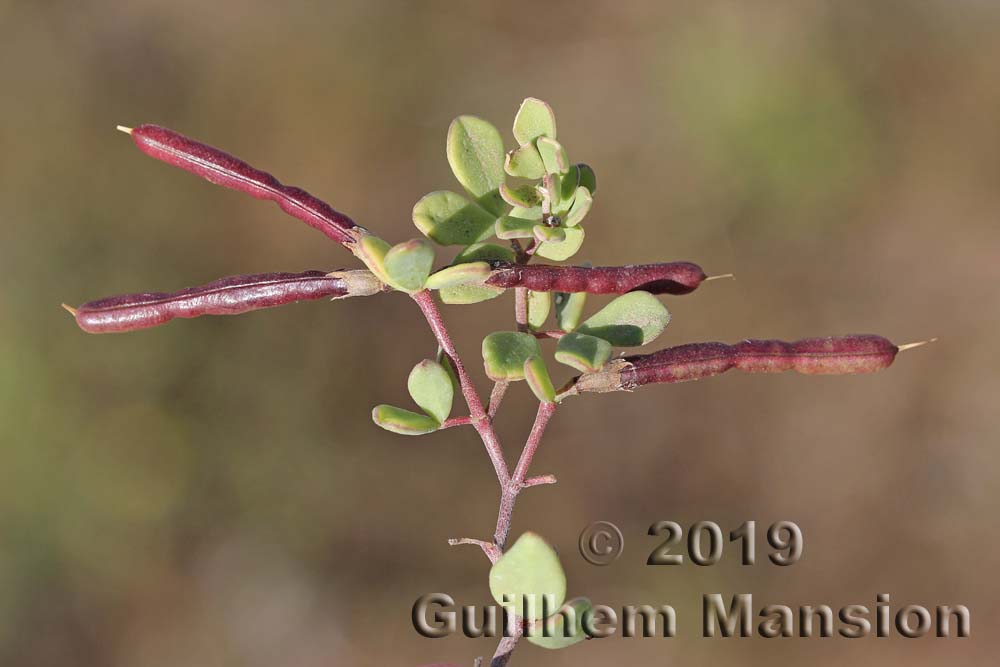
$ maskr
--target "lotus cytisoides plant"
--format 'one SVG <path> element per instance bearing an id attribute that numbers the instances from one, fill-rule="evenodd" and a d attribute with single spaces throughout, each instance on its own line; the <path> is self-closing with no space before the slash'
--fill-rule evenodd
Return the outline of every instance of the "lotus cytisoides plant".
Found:
<path id="1" fill-rule="evenodd" d="M 487 121 L 469 115 L 456 118 L 447 130 L 447 159 L 465 194 L 439 190 L 423 197 L 413 206 L 413 222 L 426 238 L 391 245 L 304 190 L 292 187 L 230 155 L 153 124 L 124 129 L 143 153 L 223 186 L 277 203 L 286 213 L 314 227 L 353 253 L 367 268 L 235 276 L 172 293 L 143 293 L 101 299 L 68 309 L 85 332 L 97 333 L 130 331 L 160 325 L 174 318 L 238 313 L 305 300 L 367 296 L 393 291 L 407 294 L 418 305 L 438 342 L 437 353 L 415 364 L 406 386 L 419 411 L 388 405 L 375 406 L 372 418 L 380 427 L 404 435 L 420 435 L 455 426 L 472 426 L 480 435 L 500 486 L 499 512 L 492 540 L 456 539 L 453 544 L 477 544 L 491 561 L 490 590 L 499 603 L 548 596 L 550 611 L 564 604 L 566 580 L 555 551 L 540 536 L 526 532 L 509 550 L 506 546 L 515 500 L 524 488 L 556 482 L 554 475 L 528 476 L 529 468 L 550 419 L 561 402 L 577 394 L 635 390 L 642 385 L 702 379 L 734 368 L 758 374 L 791 370 L 809 374 L 864 374 L 888 367 L 902 348 L 873 334 L 820 338 L 792 342 L 746 340 L 733 346 L 715 342 L 683 345 L 648 354 L 614 357 L 614 349 L 645 346 L 657 338 L 671 319 L 657 296 L 689 294 L 708 278 L 699 266 L 686 262 L 606 267 L 531 264 L 537 258 L 564 262 L 580 250 L 597 186 L 594 170 L 584 163 L 572 163 L 557 136 L 554 114 L 547 103 L 528 97 L 519 108 L 512 128 L 518 146 L 507 152 L 499 131 Z M 439 304 L 469 304 L 494 298 L 513 290 L 515 318 L 513 330 L 490 333 L 482 341 L 483 364 L 494 385 L 487 404 L 480 399 L 443 319 Z M 510 383 L 523 380 L 538 399 L 537 414 L 514 470 L 510 469 L 492 423 Z M 568 627 L 556 637 L 531 636 L 543 620 L 538 610 L 521 613 L 494 656 L 493 665 L 505 664 L 522 634 L 541 647 L 560 648 L 582 640 L 580 628 Z M 544 340 L 553 341 L 552 360 L 573 369 L 576 374 L 558 388 L 550 377 Z M 619 295 L 605 307 L 584 318 L 587 293 Z M 435 269 L 434 245 L 458 247 L 449 265 Z M 454 394 L 462 395 L 468 411 L 452 417 Z M 567 603 L 579 613 L 590 605 L 584 597 Z"/>

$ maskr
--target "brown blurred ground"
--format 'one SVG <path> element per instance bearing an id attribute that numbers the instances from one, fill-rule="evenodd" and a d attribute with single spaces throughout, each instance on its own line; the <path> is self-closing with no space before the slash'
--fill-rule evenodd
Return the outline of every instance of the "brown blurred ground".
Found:
<path id="1" fill-rule="evenodd" d="M 610 604 L 672 602 L 681 614 L 680 639 L 608 640 L 557 653 L 523 647 L 512 664 L 995 665 L 998 582 L 997 284 L 1000 272 L 1000 7 L 990 2 L 568 3 L 208 3 L 0 2 L 0 203 L 0 257 L 5 275 L 0 307 L 0 665 L 41 667 L 408 665 L 491 653 L 493 641 L 419 639 L 409 623 L 410 604 L 422 593 L 443 590 L 468 603 L 487 601 L 486 562 L 477 551 L 445 547 L 447 536 L 487 536 L 495 520 L 496 486 L 478 441 L 463 429 L 413 441 L 379 431 L 366 416 L 373 403 L 405 401 L 405 373 L 434 349 L 413 305 L 398 295 L 180 323 L 132 336 L 83 336 L 57 306 L 123 291 L 174 289 L 232 273 L 350 266 L 351 257 L 279 211 L 148 160 L 113 130 L 115 124 L 161 123 L 230 150 L 320 195 L 392 241 L 413 237 L 410 206 L 425 191 L 454 187 L 442 150 L 447 122 L 461 112 L 485 116 L 506 130 L 521 98 L 533 94 L 553 103 L 570 156 L 594 164 L 601 183 L 582 259 L 610 263 L 687 259 L 739 277 L 668 302 L 675 319 L 660 343 L 877 331 L 901 342 L 939 335 L 940 344 L 905 356 L 887 373 L 857 378 L 739 377 L 570 401 L 557 416 L 535 470 L 558 473 L 560 484 L 524 494 L 513 530 L 537 529 L 560 547 L 573 592 Z M 699 640 L 698 602 L 702 592 L 755 592 L 757 603 L 873 604 L 876 592 L 891 592 L 894 603 L 964 603 L 974 612 L 969 640 Z M 644 530 L 658 519 L 715 520 L 728 530 L 744 520 L 796 520 L 806 534 L 806 556 L 793 568 L 739 567 L 731 554 L 717 567 L 648 568 L 643 563 L 654 542 Z M 594 569 L 575 554 L 578 530 L 597 518 L 616 521 L 626 534 L 626 554 L 612 568 Z M 509 322 L 510 299 L 446 312 L 473 367 L 479 338 Z M 532 408 L 521 387 L 499 423 L 510 449 L 525 435 Z"/>

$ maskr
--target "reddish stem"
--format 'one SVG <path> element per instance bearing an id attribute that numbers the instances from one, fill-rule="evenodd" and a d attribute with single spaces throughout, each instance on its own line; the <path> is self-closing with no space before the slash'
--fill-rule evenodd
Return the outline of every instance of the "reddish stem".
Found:
<path id="1" fill-rule="evenodd" d="M 527 289 L 522 287 L 515 288 L 515 319 L 518 331 L 525 332 L 528 330 L 528 306 Z"/>
<path id="2" fill-rule="evenodd" d="M 505 546 L 510 528 L 513 511 L 517 497 L 521 490 L 527 486 L 525 478 L 549 421 L 554 413 L 556 407 L 555 403 L 540 402 L 530 434 L 521 453 L 513 475 L 502 491 L 497 523 L 494 535 L 494 543 L 502 550 Z"/>
<path id="3" fill-rule="evenodd" d="M 509 382 L 502 380 L 495 383 L 491 392 L 488 408 L 488 415 L 491 419 L 495 417 L 504 398 L 509 386 Z"/>
<path id="4" fill-rule="evenodd" d="M 445 325 L 439 309 L 431 293 L 425 289 L 413 294 L 412 298 L 420 308 L 442 350 L 450 359 L 459 380 L 461 390 L 470 411 L 471 423 L 480 435 L 496 473 L 501 488 L 505 488 L 509 480 L 509 475 L 502 448 L 496 435 L 494 427 L 456 350 Z"/>

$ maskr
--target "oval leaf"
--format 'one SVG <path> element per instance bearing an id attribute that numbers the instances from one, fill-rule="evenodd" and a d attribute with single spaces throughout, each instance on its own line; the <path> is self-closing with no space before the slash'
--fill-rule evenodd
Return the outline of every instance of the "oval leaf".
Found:
<path id="1" fill-rule="evenodd" d="M 552 301 L 552 292 L 538 292 L 528 291 L 528 325 L 534 329 L 538 329 L 543 326 L 551 309 Z"/>
<path id="2" fill-rule="evenodd" d="M 543 359 L 539 356 L 533 356 L 524 362 L 524 375 L 527 383 L 540 402 L 551 403 L 555 401 L 555 390 L 547 370 Z"/>
<path id="3" fill-rule="evenodd" d="M 579 185 L 580 174 L 577 166 L 573 165 L 566 174 L 553 177 L 558 179 L 555 191 L 556 196 L 553 202 L 555 211 L 561 212 L 569 209 L 573 202 Z"/>
<path id="4" fill-rule="evenodd" d="M 563 221 L 567 227 L 574 227 L 582 221 L 589 211 L 593 202 L 590 192 L 585 187 L 581 186 L 577 188 L 573 203 Z"/>
<path id="5" fill-rule="evenodd" d="M 596 175 L 593 169 L 588 165 L 584 163 L 581 163 L 575 166 L 579 169 L 580 175 L 579 185 L 587 188 L 592 195 L 596 192 L 597 181 L 596 183 Z"/>
<path id="6" fill-rule="evenodd" d="M 373 409 L 372 416 L 374 422 L 383 429 L 403 435 L 421 435 L 438 430 L 441 426 L 434 418 L 390 405 L 383 404 L 377 406 Z"/>
<path id="7" fill-rule="evenodd" d="M 529 208 L 513 207 L 507 215 L 510 217 L 515 218 L 536 221 L 540 221 L 543 216 L 542 206 L 540 206 Z"/>
<path id="8" fill-rule="evenodd" d="M 504 180 L 504 153 L 503 144 L 499 131 L 490 123 L 477 117 L 467 115 L 456 118 L 449 127 L 447 139 L 447 155 L 448 161 L 457 179 L 470 194 L 478 200 L 491 196 Z"/>
<path id="9" fill-rule="evenodd" d="M 670 313 L 650 292 L 636 291 L 617 297 L 601 310 L 580 325 L 577 331 L 604 339 L 615 347 L 628 347 L 644 345 L 658 337 L 670 320 Z"/>
<path id="10" fill-rule="evenodd" d="M 612 345 L 607 341 L 599 337 L 578 333 L 568 333 L 559 339 L 554 357 L 557 361 L 584 373 L 597 371 L 610 359 L 612 352 Z"/>
<path id="11" fill-rule="evenodd" d="M 576 329 L 581 319 L 584 306 L 586 302 L 587 293 L 583 292 L 577 293 L 566 293 L 560 292 L 555 294 L 554 300 L 556 317 L 559 328 L 563 331 L 570 332 Z"/>
<path id="12" fill-rule="evenodd" d="M 443 303 L 453 305 L 465 305 L 477 303 L 495 298 L 501 295 L 505 289 L 491 286 L 484 286 L 463 284 L 443 288 L 438 291 L 438 296 Z"/>
<path id="13" fill-rule="evenodd" d="M 407 384 L 408 391 L 416 404 L 439 423 L 443 423 L 449 417 L 452 407 L 454 395 L 454 390 L 451 378 L 447 370 L 439 363 L 433 360 L 427 359 L 417 364 L 410 373 Z"/>
<path id="14" fill-rule="evenodd" d="M 566 231 L 560 227 L 550 227 L 543 224 L 533 226 L 533 235 L 540 243 L 555 244 L 562 243 L 566 238 Z"/>
<path id="15" fill-rule="evenodd" d="M 539 356 L 541 352 L 538 342 L 533 335 L 519 332 L 495 332 L 490 334 L 483 340 L 482 351 L 486 373 L 492 380 L 505 380 L 512 381 L 524 379 L 524 362 L 533 356 Z"/>
<path id="16" fill-rule="evenodd" d="M 545 174 L 545 168 L 541 156 L 534 145 L 526 145 L 508 152 L 505 157 L 504 168 L 507 174 L 518 178 L 539 179 Z"/>
<path id="17" fill-rule="evenodd" d="M 500 186 L 500 194 L 504 201 L 512 206 L 526 208 L 532 208 L 541 206 L 542 202 L 542 198 L 535 186 L 531 185 L 523 185 L 512 188 L 505 183 Z"/>
<path id="18" fill-rule="evenodd" d="M 499 260 L 512 262 L 515 261 L 515 255 L 512 249 L 508 247 L 490 243 L 477 243 L 469 246 L 459 253 L 454 259 L 453 264 L 458 264 L 470 262 Z"/>
<path id="19" fill-rule="evenodd" d="M 562 242 L 556 243 L 541 243 L 534 254 L 555 261 L 563 261 L 574 255 L 581 247 L 585 237 L 585 233 L 582 226 L 563 228 L 565 238 Z"/>
<path id="20" fill-rule="evenodd" d="M 495 228 L 495 233 L 498 238 L 506 240 L 521 238 L 533 238 L 534 234 L 533 230 L 537 221 L 514 217 L 508 215 L 502 217 L 497 220 Z"/>
<path id="21" fill-rule="evenodd" d="M 364 235 L 356 246 L 355 253 L 364 263 L 381 281 L 386 283 L 390 282 L 384 267 L 384 260 L 386 255 L 390 249 L 390 245 L 382 239 L 373 235 Z"/>
<path id="22" fill-rule="evenodd" d="M 542 624 L 537 625 L 529 629 L 524 636 L 530 642 L 540 647 L 548 649 L 561 649 L 575 644 L 588 638 L 583 628 L 583 619 L 585 614 L 592 613 L 593 606 L 590 600 L 584 597 L 580 597 L 567 602 L 554 614 L 544 620 Z"/>
<path id="23" fill-rule="evenodd" d="M 546 137 L 540 137 L 536 142 L 536 146 L 541 157 L 546 173 L 553 174 L 562 174 L 568 171 L 570 166 L 566 152 L 562 145 L 554 139 Z"/>
<path id="24" fill-rule="evenodd" d="M 442 245 L 468 245 L 485 239 L 492 235 L 492 227 L 497 217 L 464 196 L 448 191 L 437 191 L 424 196 L 414 205 L 412 216 L 414 224 L 425 236 Z"/>
<path id="25" fill-rule="evenodd" d="M 502 605 L 513 605 L 516 612 L 527 620 L 537 620 L 544 617 L 543 611 L 553 613 L 561 607 L 565 599 L 566 583 L 565 574 L 555 550 L 538 535 L 531 532 L 525 532 L 510 549 L 493 564 L 489 578 L 490 590 L 495 600 Z"/>
<path id="26" fill-rule="evenodd" d="M 421 290 L 429 275 L 433 265 L 434 255 L 433 247 L 426 241 L 421 239 L 416 239 L 393 246 L 386 254 L 383 263 L 385 272 L 391 283 L 401 289 L 411 292 Z"/>
<path id="27" fill-rule="evenodd" d="M 429 276 L 424 285 L 426 289 L 437 290 L 458 285 L 469 284 L 480 284 L 491 274 L 491 266 L 486 262 L 481 261 L 457 264 L 440 270 Z"/>
<path id="28" fill-rule="evenodd" d="M 539 137 L 544 136 L 554 139 L 556 138 L 556 124 L 553 110 L 548 104 L 541 100 L 529 97 L 523 101 L 515 117 L 513 127 L 513 133 L 519 144 L 524 145 L 530 144 Z"/>

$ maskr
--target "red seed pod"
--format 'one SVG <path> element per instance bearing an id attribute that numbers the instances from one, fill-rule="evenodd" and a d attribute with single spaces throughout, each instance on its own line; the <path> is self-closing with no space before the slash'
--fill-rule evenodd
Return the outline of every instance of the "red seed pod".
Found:
<path id="1" fill-rule="evenodd" d="M 348 217 L 304 190 L 283 184 L 270 174 L 255 168 L 235 157 L 213 147 L 197 142 L 171 130 L 154 125 L 142 125 L 134 129 L 120 128 L 130 134 L 137 147 L 147 155 L 200 176 L 215 184 L 248 194 L 256 198 L 273 201 L 285 212 L 322 232 L 335 241 L 350 247 L 367 231 Z"/>
<path id="2" fill-rule="evenodd" d="M 699 265 L 687 262 L 679 262 L 609 267 L 554 266 L 550 265 L 518 265 L 507 262 L 494 262 L 492 273 L 485 284 L 503 288 L 524 287 L 537 292 L 584 292 L 594 294 L 619 294 L 640 290 L 656 294 L 687 294 L 695 290 L 707 277 Z"/>
<path id="3" fill-rule="evenodd" d="M 355 295 L 356 291 L 351 289 L 353 279 L 345 274 L 328 274 L 322 271 L 308 271 L 301 273 L 275 273 L 234 276 L 220 279 L 201 286 L 184 289 L 173 293 L 146 293 L 115 296 L 85 303 L 76 309 L 66 307 L 74 316 L 79 327 L 89 333 L 112 333 L 139 330 L 163 324 L 175 318 L 191 318 L 203 315 L 233 315 L 299 301 Z"/>
<path id="4" fill-rule="evenodd" d="M 681 345 L 646 355 L 636 355 L 613 361 L 597 372 L 580 376 L 570 393 L 630 390 L 648 384 L 685 382 L 718 375 L 733 368 L 751 373 L 774 373 L 792 370 L 806 374 L 852 374 L 876 372 L 890 366 L 900 348 L 881 336 L 871 335 L 848 335 L 850 336 L 806 339 L 794 342 L 749 340 L 733 345 L 715 342 Z"/>

